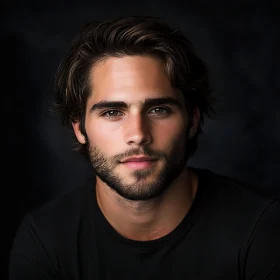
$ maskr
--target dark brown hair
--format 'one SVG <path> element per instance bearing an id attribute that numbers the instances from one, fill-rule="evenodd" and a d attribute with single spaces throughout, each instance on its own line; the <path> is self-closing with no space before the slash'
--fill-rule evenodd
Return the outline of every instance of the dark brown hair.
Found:
<path id="1" fill-rule="evenodd" d="M 55 83 L 56 99 L 51 111 L 57 112 L 61 115 L 62 121 L 70 127 L 73 135 L 74 143 L 78 146 L 75 148 L 87 157 L 88 151 L 87 145 L 81 145 L 77 140 L 71 125 L 72 122 L 80 122 L 80 129 L 86 138 L 85 124 L 84 126 L 86 103 L 90 94 L 89 79 L 89 74 L 92 67 L 98 62 L 107 57 L 118 57 L 130 55 L 155 55 L 163 60 L 172 85 L 173 87 L 181 90 L 184 95 L 189 115 L 191 117 L 193 108 L 197 106 L 200 110 L 201 116 L 199 127 L 196 134 L 188 143 L 188 155 L 191 156 L 195 151 L 197 147 L 197 137 L 202 131 L 202 125 L 204 121 L 204 114 L 211 118 L 215 113 L 212 104 L 215 101 L 211 94 L 209 83 L 208 70 L 205 63 L 197 56 L 190 41 L 186 38 L 180 30 L 171 28 L 166 22 L 158 18 L 143 16 L 135 16 L 116 19 L 111 21 L 97 22 L 86 24 L 73 40 L 69 53 L 65 56 L 57 70 Z"/>

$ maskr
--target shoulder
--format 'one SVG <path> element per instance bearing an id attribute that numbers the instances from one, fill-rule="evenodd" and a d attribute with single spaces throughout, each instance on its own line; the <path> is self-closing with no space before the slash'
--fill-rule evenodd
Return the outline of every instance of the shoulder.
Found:
<path id="1" fill-rule="evenodd" d="M 83 185 L 79 186 L 72 190 L 64 193 L 48 201 L 40 207 L 28 212 L 23 219 L 19 227 L 19 230 L 26 230 L 24 231 L 32 230 L 49 237 L 53 236 L 56 239 L 59 235 L 63 236 L 67 231 L 73 233 L 78 230 L 78 228 L 81 222 L 89 213 L 89 207 L 91 207 L 93 196 L 92 188 L 93 190 L 95 183 L 94 178 L 89 178 Z"/>
<path id="2" fill-rule="evenodd" d="M 265 189 L 261 189 L 246 182 L 218 174 L 206 169 L 196 169 L 199 180 L 200 196 L 200 207 L 206 211 L 201 212 L 209 219 L 214 222 L 217 228 L 221 227 L 223 231 L 226 229 L 229 233 L 233 232 L 243 240 L 248 240 L 253 232 L 260 231 L 265 228 L 260 224 L 272 227 L 278 226 L 280 229 L 280 205 L 279 198 L 267 193 Z"/>
<path id="3" fill-rule="evenodd" d="M 90 178 L 84 185 L 66 193 L 62 194 L 47 202 L 41 207 L 27 213 L 22 220 L 19 226 L 11 248 L 10 257 L 10 266 L 15 274 L 14 277 L 18 277 L 18 273 L 25 275 L 26 279 L 35 272 L 43 278 L 46 274 L 53 275 L 53 280 L 58 274 L 58 272 L 65 259 L 71 260 L 72 256 L 69 250 L 76 252 L 77 239 L 82 232 L 87 232 L 87 223 L 83 223 L 89 213 L 89 208 L 91 204 L 93 192 L 91 190 L 94 186 L 95 181 Z M 74 256 L 78 255 L 74 253 Z"/>
<path id="4" fill-rule="evenodd" d="M 12 246 L 10 254 L 10 264 L 16 274 L 24 268 L 24 273 L 29 274 L 34 271 L 38 271 L 38 275 L 45 275 L 46 272 L 57 276 L 61 266 L 67 258 L 69 262 L 79 254 L 77 253 L 79 241 L 87 240 L 89 229 L 89 218 L 92 208 L 94 192 L 92 190 L 95 184 L 94 178 L 90 178 L 85 184 L 73 190 L 58 196 L 47 202 L 41 207 L 27 213 L 22 220 L 17 230 Z"/>
<path id="5" fill-rule="evenodd" d="M 203 188 L 208 195 L 217 202 L 219 202 L 224 208 L 226 205 L 230 208 L 232 207 L 237 209 L 241 209 L 247 211 L 260 209 L 260 211 L 264 210 L 272 204 L 279 204 L 279 198 L 269 192 L 265 188 L 261 188 L 247 182 L 240 180 L 236 178 L 219 174 L 207 169 L 195 169 L 201 182 Z"/>

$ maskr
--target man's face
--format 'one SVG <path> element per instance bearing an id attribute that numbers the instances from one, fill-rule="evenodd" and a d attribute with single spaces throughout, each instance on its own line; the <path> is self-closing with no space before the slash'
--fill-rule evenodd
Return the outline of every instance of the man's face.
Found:
<path id="1" fill-rule="evenodd" d="M 172 87 L 162 61 L 158 58 L 147 56 L 127 56 L 120 58 L 110 57 L 94 66 L 90 75 L 90 82 L 92 89 L 92 93 L 87 102 L 85 123 L 90 157 L 96 175 L 112 189 L 128 200 L 145 200 L 158 196 L 166 190 L 172 181 L 182 173 L 187 161 L 186 153 L 188 117 L 182 93 Z M 78 125 L 73 125 L 79 142 L 85 143 L 78 130 Z"/>

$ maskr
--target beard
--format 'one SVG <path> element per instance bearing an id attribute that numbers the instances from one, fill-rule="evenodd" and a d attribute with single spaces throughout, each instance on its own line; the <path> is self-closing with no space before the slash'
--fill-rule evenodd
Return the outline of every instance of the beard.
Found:
<path id="1" fill-rule="evenodd" d="M 161 151 L 156 151 L 144 146 L 137 149 L 131 149 L 123 153 L 108 158 L 100 149 L 94 146 L 89 146 L 88 150 L 90 158 L 95 174 L 114 191 L 127 200 L 136 201 L 142 201 L 155 198 L 163 194 L 168 189 L 171 184 L 183 171 L 186 165 L 188 157 L 186 150 L 186 142 L 182 145 L 173 143 L 173 148 L 169 156 Z M 148 156 L 158 161 L 162 161 L 163 165 L 160 171 L 156 175 L 156 170 L 155 166 L 144 170 L 134 170 L 127 174 L 133 179 L 133 183 L 127 183 L 126 179 L 117 174 L 116 169 L 120 164 L 121 160 L 127 157 L 135 156 L 138 155 L 143 155 Z M 150 176 L 154 176 L 153 180 L 148 182 L 145 180 Z"/>

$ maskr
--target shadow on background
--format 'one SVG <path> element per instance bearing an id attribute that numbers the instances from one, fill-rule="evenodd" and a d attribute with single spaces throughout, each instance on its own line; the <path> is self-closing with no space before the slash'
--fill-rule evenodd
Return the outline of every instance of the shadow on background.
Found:
<path id="1" fill-rule="evenodd" d="M 34 59 L 32 52 L 28 49 L 24 40 L 19 34 L 12 32 L 8 32 L 2 35 L 1 41 L 3 54 L 1 60 L 1 67 L 5 72 L 4 86 L 2 89 L 2 94 L 4 101 L 4 114 L 2 120 L 3 142 L 3 154 L 2 161 L 5 166 L 2 179 L 2 185 L 8 195 L 3 203 L 9 206 L 5 214 L 7 221 L 5 228 L 8 232 L 8 240 L 5 240 L 4 248 L 6 248 L 5 255 L 8 255 L 18 226 L 23 216 L 29 211 L 41 205 L 50 197 L 48 187 L 48 183 L 42 179 L 42 173 L 43 167 L 48 165 L 48 154 L 45 148 L 37 141 L 38 137 L 36 127 L 38 125 L 37 118 L 41 100 L 37 88 L 33 86 L 32 77 L 30 74 L 30 60 Z M 39 165 L 34 159 L 35 155 L 39 155 L 42 160 Z M 5 257 L 5 268 L 8 264 L 8 260 Z M 34 190 L 39 187 L 40 191 L 36 193 Z"/>

